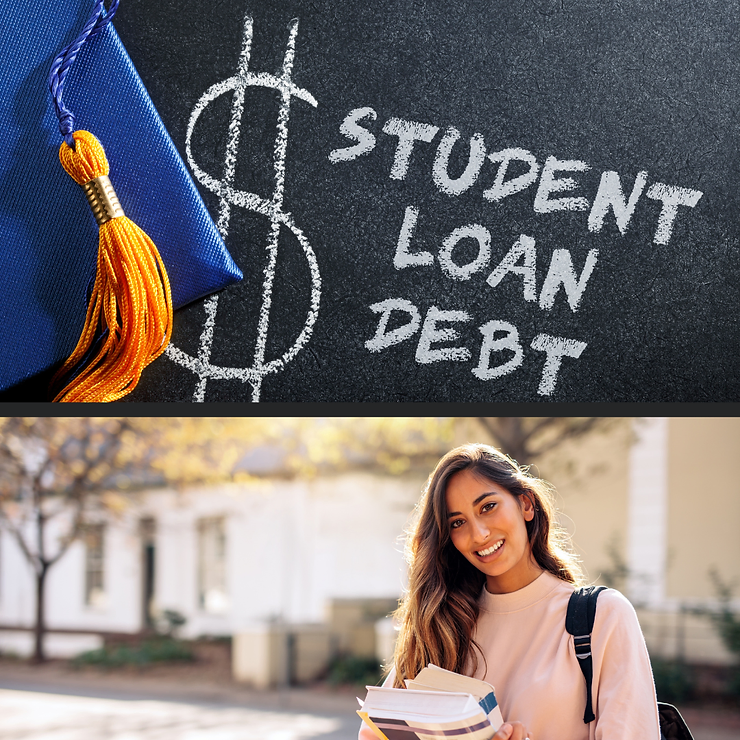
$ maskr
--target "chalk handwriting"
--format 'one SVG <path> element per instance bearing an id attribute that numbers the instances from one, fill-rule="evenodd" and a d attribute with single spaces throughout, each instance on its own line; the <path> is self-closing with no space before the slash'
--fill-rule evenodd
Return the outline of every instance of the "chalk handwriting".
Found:
<path id="1" fill-rule="evenodd" d="M 533 206 L 535 213 L 546 214 L 561 211 L 589 211 L 587 227 L 590 232 L 599 232 L 603 226 L 605 216 L 611 210 L 621 234 L 625 233 L 632 217 L 643 195 L 650 199 L 661 201 L 662 205 L 653 240 L 657 244 L 668 244 L 676 221 L 685 209 L 694 208 L 703 195 L 702 191 L 655 182 L 645 191 L 647 172 L 638 173 L 629 198 L 625 201 L 619 174 L 613 170 L 602 173 L 600 184 L 592 200 L 583 195 L 565 194 L 579 189 L 578 179 L 560 174 L 585 172 L 592 168 L 583 160 L 563 160 L 549 154 L 541 166 L 534 154 L 527 149 L 513 147 L 485 154 L 483 135 L 475 132 L 469 139 L 469 159 L 463 174 L 457 179 L 449 179 L 447 165 L 453 146 L 460 145 L 461 133 L 455 128 L 449 127 L 438 143 L 431 174 L 432 180 L 439 191 L 454 197 L 468 190 L 475 184 L 487 161 L 498 166 L 493 185 L 482 193 L 483 198 L 495 202 L 524 191 L 538 182 Z M 440 129 L 431 124 L 392 117 L 382 127 L 382 132 L 398 139 L 389 174 L 390 179 L 405 180 L 409 173 L 415 145 L 432 145 Z M 377 121 L 377 113 L 372 107 L 364 107 L 350 112 L 340 126 L 340 131 L 346 138 L 359 142 L 353 146 L 334 150 L 328 155 L 331 163 L 346 162 L 369 154 L 376 149 L 376 135 L 360 122 Z M 512 161 L 521 161 L 529 166 L 528 172 L 506 180 L 509 166 Z"/>
<path id="2" fill-rule="evenodd" d="M 267 244 L 257 336 L 252 367 L 219 367 L 210 361 L 219 295 L 212 296 L 205 301 L 206 317 L 200 339 L 198 356 L 194 358 L 170 343 L 166 351 L 169 358 L 192 371 L 199 378 L 193 400 L 199 402 L 204 401 L 207 381 L 211 379 L 237 379 L 251 384 L 253 402 L 259 401 L 263 380 L 267 375 L 279 372 L 305 345 L 311 336 L 318 313 L 321 291 L 321 278 L 313 249 L 291 215 L 283 210 L 283 200 L 289 117 L 291 98 L 295 97 L 317 107 L 317 101 L 308 91 L 295 85 L 292 77 L 298 21 L 293 19 L 289 27 L 289 37 L 280 74 L 256 73 L 249 70 L 253 28 L 252 17 L 246 16 L 242 48 L 236 75 L 210 86 L 195 106 L 190 117 L 186 135 L 186 153 L 188 162 L 196 178 L 220 197 L 218 228 L 224 239 L 228 234 L 232 205 L 258 212 L 270 220 L 271 226 Z M 278 93 L 280 101 L 273 157 L 275 184 L 272 196 L 269 200 L 234 187 L 234 180 L 245 94 L 249 86 L 272 88 Z M 295 341 L 279 358 L 267 361 L 265 353 L 278 253 L 278 241 L 281 227 L 286 227 L 294 234 L 304 253 L 309 267 L 311 283 L 310 305 L 303 327 Z M 210 103 L 226 93 L 233 93 L 223 178 L 218 180 L 204 171 L 194 159 L 191 146 L 192 133 L 200 116 Z M 351 123 L 342 130 L 348 136 L 352 135 Z M 361 137 L 364 147 L 368 142 Z"/>
<path id="3" fill-rule="evenodd" d="M 460 339 L 460 332 L 451 325 L 470 322 L 473 317 L 465 310 L 445 310 L 433 305 L 427 311 L 422 325 L 419 307 L 404 298 L 393 298 L 371 305 L 370 310 L 381 315 L 374 337 L 364 343 L 367 350 L 377 352 L 410 339 L 421 329 L 415 352 L 415 361 L 420 364 L 429 364 L 446 361 L 463 362 L 470 360 L 473 355 L 468 347 L 457 344 Z M 510 374 L 523 364 L 525 353 L 517 328 L 509 322 L 493 319 L 478 327 L 482 336 L 478 364 L 470 372 L 481 380 L 487 381 Z M 585 342 L 541 333 L 532 338 L 529 348 L 546 355 L 538 391 L 539 395 L 551 395 L 555 389 L 558 375 L 564 358 L 578 359 L 587 345 Z M 407 319 L 407 323 L 388 331 L 387 327 L 394 312 L 401 312 Z"/>
<path id="4" fill-rule="evenodd" d="M 695 207 L 703 195 L 701 191 L 655 182 L 648 187 L 648 171 L 638 171 L 627 196 L 618 171 L 602 171 L 595 194 L 584 193 L 577 176 L 592 167 L 580 159 L 562 159 L 550 153 L 541 163 L 529 149 L 513 146 L 488 153 L 483 135 L 476 132 L 466 138 L 455 126 L 448 126 L 439 138 L 440 128 L 430 123 L 391 117 L 380 127 L 376 111 L 372 107 L 353 108 L 339 126 L 340 133 L 354 144 L 330 151 L 329 161 L 335 164 L 370 155 L 377 147 L 376 129 L 397 139 L 388 174 L 393 181 L 421 175 L 413 156 L 417 146 L 436 146 L 430 179 L 438 191 L 453 198 L 471 190 L 486 167 L 496 167 L 492 185 L 481 192 L 482 198 L 494 205 L 534 187 L 533 211 L 542 215 L 565 211 L 588 213 L 584 223 L 590 233 L 600 233 L 610 212 L 620 235 L 624 235 L 644 198 L 662 203 L 652 238 L 653 244 L 668 245 L 679 217 Z M 584 257 L 575 257 L 568 248 L 554 248 L 538 297 L 536 270 L 538 254 L 535 238 L 522 233 L 499 261 L 492 262 L 494 235 L 485 224 L 469 223 L 456 227 L 435 246 L 418 235 L 420 208 L 410 203 L 405 209 L 392 261 L 397 270 L 431 269 L 437 262 L 443 275 L 455 282 L 481 278 L 493 290 L 504 281 L 521 280 L 522 299 L 549 313 L 562 295 L 573 313 L 579 310 L 586 288 L 598 262 L 598 249 L 589 249 Z M 374 303 L 368 308 L 379 316 L 374 336 L 364 343 L 369 352 L 379 352 L 418 336 L 414 358 L 418 364 L 471 361 L 473 353 L 462 341 L 459 326 L 474 320 L 468 310 L 430 306 L 424 315 L 417 305 L 398 296 Z M 527 353 L 516 326 L 506 321 L 492 318 L 478 327 L 481 337 L 477 365 L 470 370 L 475 377 L 486 382 L 508 375 L 524 364 Z M 578 360 L 588 345 L 582 340 L 539 333 L 530 341 L 528 349 L 544 355 L 538 395 L 552 395 L 565 360 Z M 454 147 L 467 147 L 467 161 L 458 177 L 450 176 L 449 165 Z M 458 247 L 463 241 L 468 246 L 463 262 Z M 519 174 L 510 176 L 511 164 Z"/>

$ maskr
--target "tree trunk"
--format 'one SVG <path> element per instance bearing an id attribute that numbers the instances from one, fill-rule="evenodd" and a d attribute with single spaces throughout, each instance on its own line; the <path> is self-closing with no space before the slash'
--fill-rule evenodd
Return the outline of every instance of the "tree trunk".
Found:
<path id="1" fill-rule="evenodd" d="M 36 572 L 36 621 L 34 630 L 35 636 L 35 648 L 33 658 L 33 663 L 42 663 L 46 661 L 44 649 L 44 636 L 46 631 L 45 616 L 44 588 L 48 565 L 42 562 L 39 571 Z"/>
<path id="2" fill-rule="evenodd" d="M 478 417 L 480 423 L 493 439 L 494 446 L 512 458 L 520 465 L 529 465 L 533 461 L 528 448 L 528 435 L 525 430 L 520 417 L 498 417 L 494 418 Z"/>

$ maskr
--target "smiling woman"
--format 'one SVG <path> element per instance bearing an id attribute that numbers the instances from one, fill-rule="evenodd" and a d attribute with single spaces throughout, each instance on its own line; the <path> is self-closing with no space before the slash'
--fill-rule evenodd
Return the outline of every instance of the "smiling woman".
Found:
<path id="1" fill-rule="evenodd" d="M 401 623 L 394 659 L 386 684 L 401 688 L 430 662 L 449 670 L 482 679 L 494 685 L 505 722 L 492 740 L 657 740 L 660 736 L 656 698 L 647 650 L 633 606 L 620 593 L 609 588 L 600 595 L 592 635 L 593 684 L 592 689 L 594 720 L 584 722 L 585 684 L 571 635 L 564 628 L 569 599 L 583 579 L 564 532 L 556 522 L 550 484 L 531 476 L 508 457 L 487 445 L 471 444 L 452 450 L 441 459 L 426 484 L 408 542 L 409 589 L 397 613 Z M 359 740 L 372 740 L 374 734 L 363 725 Z"/>

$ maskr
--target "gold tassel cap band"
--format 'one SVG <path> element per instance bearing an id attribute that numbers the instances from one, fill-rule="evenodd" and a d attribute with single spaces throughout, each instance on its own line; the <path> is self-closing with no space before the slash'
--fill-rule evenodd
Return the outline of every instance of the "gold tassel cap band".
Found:
<path id="1" fill-rule="evenodd" d="M 108 176 L 104 175 L 95 178 L 83 184 L 82 187 L 94 216 L 98 225 L 101 226 L 114 218 L 121 217 L 125 215 L 114 189 Z"/>

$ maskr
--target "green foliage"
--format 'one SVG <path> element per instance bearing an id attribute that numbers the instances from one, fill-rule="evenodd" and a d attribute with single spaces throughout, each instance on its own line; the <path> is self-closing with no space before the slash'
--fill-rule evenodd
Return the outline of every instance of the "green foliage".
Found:
<path id="1" fill-rule="evenodd" d="M 657 697 L 659 701 L 675 704 L 681 704 L 693 697 L 696 687 L 694 675 L 690 667 L 683 662 L 667 660 L 655 657 L 651 659 L 653 673 L 656 689 Z"/>
<path id="2" fill-rule="evenodd" d="M 381 669 L 379 661 L 374 658 L 365 658 L 353 656 L 345 656 L 335 659 L 332 663 L 329 670 L 328 679 L 331 684 L 375 685 L 379 684 L 381 679 Z"/>
<path id="3" fill-rule="evenodd" d="M 725 647 L 737 657 L 740 658 L 740 619 L 731 608 L 731 600 L 733 593 L 733 586 L 722 579 L 716 569 L 712 568 L 709 574 L 715 588 L 720 604 L 719 612 L 711 613 L 710 616 Z"/>
<path id="4" fill-rule="evenodd" d="M 203 642 L 231 646 L 233 639 L 231 635 L 215 634 L 202 633 L 196 639 L 197 642 Z"/>
<path id="5" fill-rule="evenodd" d="M 176 610 L 165 609 L 163 613 L 164 618 L 166 619 L 169 626 L 170 631 L 174 631 L 179 627 L 185 624 L 187 620 L 186 617 Z"/>
<path id="6" fill-rule="evenodd" d="M 187 622 L 187 618 L 179 611 L 165 608 L 162 612 L 158 621 L 157 629 L 162 635 L 173 639 L 177 637 L 178 630 Z"/>
<path id="7" fill-rule="evenodd" d="M 727 686 L 729 695 L 735 699 L 740 701 L 740 668 L 735 667 L 729 678 Z"/>
<path id="8" fill-rule="evenodd" d="M 105 646 L 100 649 L 85 652 L 75 657 L 72 662 L 75 666 L 94 665 L 105 667 L 120 667 L 129 665 L 142 666 L 158 662 L 188 662 L 196 660 L 193 651 L 184 643 L 168 638 L 160 638 L 142 641 L 139 645 L 125 645 Z"/>
<path id="9" fill-rule="evenodd" d="M 715 611 L 702 611 L 711 620 L 725 648 L 735 656 L 736 660 L 740 661 L 740 616 L 733 611 L 731 605 L 734 589 L 734 584 L 723 580 L 715 567 L 710 569 L 709 574 L 719 601 L 719 609 Z M 735 665 L 731 672 L 727 684 L 727 692 L 730 697 L 740 700 L 740 665 Z"/>

